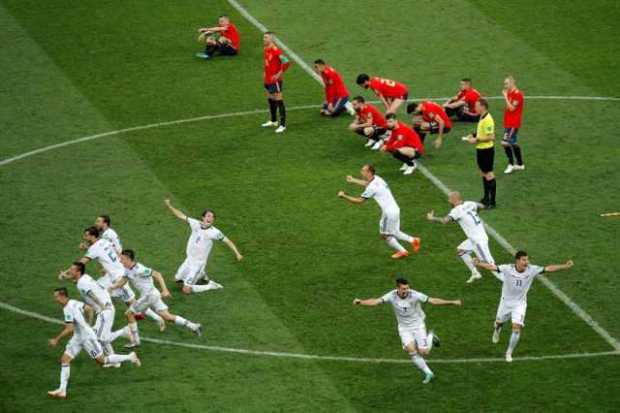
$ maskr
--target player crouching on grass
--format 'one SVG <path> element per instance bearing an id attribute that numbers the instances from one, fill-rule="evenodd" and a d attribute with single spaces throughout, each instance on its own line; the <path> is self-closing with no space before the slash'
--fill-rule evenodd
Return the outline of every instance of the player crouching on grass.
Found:
<path id="1" fill-rule="evenodd" d="M 480 118 L 480 114 L 476 108 L 476 102 L 481 98 L 481 94 L 472 85 L 472 80 L 468 78 L 461 79 L 459 92 L 453 97 L 448 100 L 443 106 L 449 117 L 456 117 L 457 121 L 468 122 L 477 122 Z"/>
<path id="2" fill-rule="evenodd" d="M 323 59 L 318 59 L 314 61 L 314 69 L 321 77 L 324 85 L 325 99 L 320 111 L 321 115 L 332 117 L 336 117 L 345 111 L 349 113 L 352 117 L 356 114 L 352 105 L 349 101 L 349 93 L 340 74 L 332 67 L 327 65 Z"/>
<path id="3" fill-rule="evenodd" d="M 433 345 L 440 347 L 439 338 L 431 331 L 427 334 L 425 322 L 425 314 L 422 308 L 422 304 L 427 303 L 434 305 L 449 305 L 462 306 L 462 300 L 448 300 L 430 297 L 420 292 L 411 289 L 407 280 L 399 277 L 396 281 L 397 288 L 387 293 L 380 298 L 361 299 L 357 298 L 353 301 L 353 305 L 374 306 L 390 302 L 398 323 L 398 331 L 404 351 L 409 354 L 414 365 L 423 372 L 425 376 L 422 384 L 428 384 L 435 376 L 422 356 L 427 355 L 431 352 Z"/>
<path id="4" fill-rule="evenodd" d="M 383 115 L 374 105 L 365 102 L 365 100 L 362 96 L 358 96 L 353 99 L 352 104 L 356 114 L 356 118 L 349 126 L 350 130 L 368 139 L 365 147 L 371 147 L 372 150 L 377 150 L 381 148 L 387 132 L 387 124 Z"/>
<path id="5" fill-rule="evenodd" d="M 407 107 L 407 113 L 412 115 L 414 118 L 413 128 L 420 136 L 422 143 L 424 143 L 427 134 L 437 134 L 434 144 L 436 149 L 440 149 L 443 143 L 444 134 L 449 133 L 452 127 L 452 124 L 444 109 L 439 105 L 431 101 L 424 101 L 418 104 L 416 103 L 410 103 Z M 416 120 L 416 116 L 421 116 L 421 120 Z"/>
<path id="6" fill-rule="evenodd" d="M 409 92 L 407 86 L 402 83 L 389 79 L 377 77 L 371 77 L 367 74 L 363 73 L 358 75 L 356 82 L 359 86 L 365 89 L 371 89 L 384 105 L 386 114 L 392 113 L 396 113 L 400 106 L 407 101 Z"/>
<path id="7" fill-rule="evenodd" d="M 230 20 L 228 16 L 223 15 L 218 18 L 218 26 L 198 29 L 199 34 L 198 41 L 206 45 L 204 52 L 197 53 L 196 56 L 203 59 L 209 59 L 217 55 L 228 56 L 234 56 L 238 54 L 240 49 L 240 37 L 236 27 Z"/>
<path id="8" fill-rule="evenodd" d="M 409 175 L 413 173 L 417 167 L 415 160 L 421 157 L 425 152 L 424 146 L 420 138 L 416 132 L 401 122 L 397 120 L 396 115 L 391 113 L 386 116 L 386 122 L 389 132 L 389 137 L 381 149 L 382 151 L 392 153 L 393 157 L 403 162 L 400 171 L 403 171 L 403 175 Z"/>

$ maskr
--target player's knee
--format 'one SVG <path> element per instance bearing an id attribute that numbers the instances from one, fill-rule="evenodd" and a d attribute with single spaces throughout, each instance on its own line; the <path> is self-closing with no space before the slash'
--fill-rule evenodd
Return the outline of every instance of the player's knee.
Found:
<path id="1" fill-rule="evenodd" d="M 63 364 L 69 364 L 71 362 L 72 358 L 65 353 L 64 352 L 60 359 L 60 363 Z"/>
<path id="2" fill-rule="evenodd" d="M 512 331 L 515 332 L 520 332 L 522 328 L 522 326 L 520 324 L 514 323 L 512 325 Z"/>
<path id="3" fill-rule="evenodd" d="M 192 292 L 191 286 L 187 285 L 183 285 L 182 290 L 183 293 L 186 294 L 191 294 Z"/>
<path id="4" fill-rule="evenodd" d="M 370 127 L 367 127 L 366 129 L 365 127 L 363 131 L 365 136 L 369 137 L 373 135 L 374 131 L 374 129 Z"/>
<path id="5" fill-rule="evenodd" d="M 417 349 L 419 354 L 424 355 L 429 354 L 430 350 L 428 347 L 418 347 L 418 349 Z"/>

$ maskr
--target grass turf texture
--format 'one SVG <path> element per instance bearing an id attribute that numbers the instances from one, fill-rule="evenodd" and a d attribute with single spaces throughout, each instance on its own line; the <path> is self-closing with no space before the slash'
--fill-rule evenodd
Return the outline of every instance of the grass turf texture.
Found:
<path id="1" fill-rule="evenodd" d="M 125 245 L 136 249 L 141 261 L 162 271 L 168 282 L 182 259 L 187 229 L 162 207 L 166 195 L 194 216 L 206 205 L 218 211 L 218 226 L 238 244 L 248 260 L 238 265 L 223 247 L 216 248 L 210 264 L 211 275 L 226 286 L 224 291 L 168 300 L 172 310 L 206 324 L 206 340 L 200 340 L 172 326 L 161 336 L 150 322 L 141 323 L 145 335 L 180 341 L 255 349 L 349 356 L 403 358 L 390 309 L 355 309 L 349 304 L 354 296 L 377 296 L 391 288 L 395 274 L 408 275 L 416 288 L 435 296 L 465 298 L 463 309 L 427 307 L 428 323 L 445 341 L 435 358 L 502 357 L 508 334 L 497 348 L 490 344 L 490 328 L 499 295 L 499 284 L 491 277 L 472 287 L 465 286 L 466 272 L 453 250 L 464 237 L 457 227 L 432 226 L 422 219 L 426 210 L 447 211 L 444 196 L 422 176 L 400 177 L 392 160 L 363 150 L 359 139 L 345 130 L 348 119 L 323 120 L 312 110 L 289 112 L 289 130 L 282 138 L 257 128 L 266 115 L 252 115 L 135 132 L 53 151 L 0 168 L 2 191 L 0 300 L 48 315 L 61 315 L 50 296 L 56 271 L 78 256 L 76 248 L 81 229 L 102 211 L 110 213 Z M 161 121 L 266 107 L 261 87 L 260 34 L 223 2 L 150 3 L 86 2 L 69 6 L 59 2 L 3 1 L 0 20 L 10 40 L 1 47 L 0 63 L 6 82 L 0 108 L 2 158 L 88 134 Z M 430 387 L 419 388 L 420 375 L 413 366 L 316 362 L 223 354 L 146 344 L 141 351 L 143 369 L 99 370 L 83 354 L 73 363 L 69 402 L 47 401 L 44 392 L 57 386 L 59 348 L 47 350 L 44 343 L 59 327 L 2 311 L 1 406 L 3 411 L 126 410 L 145 407 L 152 411 L 392 410 L 413 405 L 442 410 L 511 411 L 530 409 L 605 411 L 617 406 L 620 368 L 618 357 L 503 364 L 433 365 L 439 379 Z M 252 1 L 248 10 L 279 35 L 308 62 L 320 56 L 341 70 L 353 95 L 358 92 L 352 79 L 361 70 L 408 82 L 414 96 L 448 96 L 461 76 L 471 76 L 484 94 L 499 95 L 502 75 L 514 72 L 527 95 L 618 95 L 620 85 L 610 68 L 618 65 L 617 7 L 600 0 L 588 12 L 598 25 L 578 25 L 584 15 L 542 4 L 526 6 L 503 3 L 404 2 L 373 12 L 372 29 L 355 29 L 369 14 L 359 3 L 347 2 L 326 9 L 315 2 Z M 499 209 L 483 216 L 516 246 L 527 250 L 538 264 L 572 258 L 578 263 L 571 272 L 552 275 L 553 280 L 616 337 L 620 335 L 620 321 L 614 316 L 619 286 L 611 260 L 617 248 L 618 220 L 601 220 L 597 214 L 619 209 L 617 150 L 614 135 L 620 108 L 615 102 L 528 101 L 521 135 L 527 172 L 498 180 Z M 399 263 L 388 260 L 389 251 L 377 237 L 378 212 L 374 204 L 356 208 L 336 199 L 336 190 L 347 187 L 343 178 L 370 160 L 391 185 L 402 208 L 403 229 L 424 237 L 422 254 Z M 516 355 L 538 355 L 609 350 L 609 346 L 542 286 L 536 283 L 530 297 L 526 328 Z M 476 200 L 480 191 L 471 148 L 456 140 L 470 128 L 457 125 L 440 153 L 432 150 L 426 164 L 444 182 Z M 228 11 L 243 33 L 241 56 L 207 62 L 192 60 L 194 28 L 214 20 L 220 11 Z M 322 90 L 296 64 L 286 75 L 285 91 L 288 106 L 321 102 Z M 463 21 L 478 22 L 484 30 L 451 37 L 440 27 L 459 27 Z M 490 245 L 497 261 L 510 259 L 496 243 Z M 491 101 L 498 127 L 501 121 L 501 102 Z M 316 31 L 315 27 L 338 27 L 338 35 Z M 504 169 L 504 156 L 497 148 L 497 171 Z M 578 26 L 580 36 L 564 35 Z"/>

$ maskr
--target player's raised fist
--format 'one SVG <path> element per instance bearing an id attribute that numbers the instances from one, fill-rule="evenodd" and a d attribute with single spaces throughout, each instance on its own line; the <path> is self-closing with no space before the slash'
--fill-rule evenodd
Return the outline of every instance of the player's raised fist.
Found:
<path id="1" fill-rule="evenodd" d="M 354 306 L 355 305 L 359 305 L 361 302 L 361 300 L 357 298 L 356 297 L 353 301 Z"/>
<path id="2" fill-rule="evenodd" d="M 350 175 L 349 174 L 346 178 L 346 180 L 348 183 L 352 183 L 354 178 Z"/>
<path id="3" fill-rule="evenodd" d="M 170 206 L 171 204 L 171 203 L 170 199 L 165 199 L 164 201 L 165 205 Z"/>
<path id="4" fill-rule="evenodd" d="M 569 268 L 574 266 L 574 264 L 573 260 L 568 260 L 565 265 Z"/>
<path id="5" fill-rule="evenodd" d="M 432 211 L 428 212 L 426 216 L 428 220 L 433 220 L 434 216 L 434 210 L 430 210 Z"/>
<path id="6" fill-rule="evenodd" d="M 343 198 L 345 194 L 344 191 L 339 191 L 337 195 L 338 197 Z"/>

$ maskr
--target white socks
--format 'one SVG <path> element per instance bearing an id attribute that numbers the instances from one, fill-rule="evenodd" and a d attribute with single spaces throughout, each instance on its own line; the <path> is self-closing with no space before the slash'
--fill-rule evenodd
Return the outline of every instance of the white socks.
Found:
<path id="1" fill-rule="evenodd" d="M 107 355 L 110 355 L 115 354 L 114 348 L 113 347 L 110 342 L 103 342 L 102 344 L 104 351 Z"/>
<path id="2" fill-rule="evenodd" d="M 116 364 L 131 361 L 131 356 L 129 355 L 114 354 L 105 357 L 105 363 L 108 364 Z"/>
<path id="3" fill-rule="evenodd" d="M 118 330 L 111 333 L 110 338 L 110 342 L 114 341 L 120 337 L 124 337 L 125 338 L 130 339 L 130 331 L 128 326 L 126 326 L 121 329 Z"/>
<path id="4" fill-rule="evenodd" d="M 185 319 L 182 317 L 177 315 L 176 317 L 175 315 L 175 324 L 181 326 L 185 327 L 194 332 L 197 328 L 197 324 Z"/>
<path id="5" fill-rule="evenodd" d="M 432 349 L 433 345 L 434 332 L 429 332 L 427 335 L 427 343 L 429 354 Z"/>
<path id="6" fill-rule="evenodd" d="M 210 282 L 206 284 L 196 285 L 191 285 L 191 288 L 193 293 L 199 293 L 219 288 L 216 285 L 211 282 Z"/>
<path id="7" fill-rule="evenodd" d="M 150 308 L 148 308 L 144 313 L 146 316 L 150 318 L 157 323 L 160 324 L 163 322 L 163 319 L 155 312 Z"/>
<path id="8" fill-rule="evenodd" d="M 134 323 L 129 323 L 128 326 L 130 333 L 130 341 L 134 344 L 140 345 L 140 338 L 138 328 L 138 326 L 136 322 L 132 322 Z"/>
<path id="9" fill-rule="evenodd" d="M 428 366 L 425 360 L 419 354 L 415 353 L 411 354 L 410 355 L 413 362 L 416 366 L 417 367 L 426 374 L 432 374 L 432 372 Z"/>
<path id="10" fill-rule="evenodd" d="M 66 393 L 69 379 L 70 377 L 70 364 L 61 364 L 60 382 L 60 386 L 59 388 L 62 392 Z"/>
<path id="11" fill-rule="evenodd" d="M 397 240 L 394 236 L 389 236 L 385 241 L 390 247 L 400 252 L 405 252 L 406 250 Z"/>
<path id="12" fill-rule="evenodd" d="M 474 264 L 470 253 L 464 253 L 464 254 L 460 256 L 463 261 L 465 264 L 469 269 L 471 273 L 475 273 L 478 272 Z"/>
<path id="13" fill-rule="evenodd" d="M 507 353 L 512 355 L 513 352 L 520 338 L 520 332 L 516 331 L 513 331 L 511 336 L 510 339 L 507 351 Z"/>
<path id="14" fill-rule="evenodd" d="M 401 231 L 399 231 L 399 232 L 395 234 L 396 238 L 402 241 L 405 241 L 409 243 L 412 243 L 414 238 L 411 236 Z"/>

